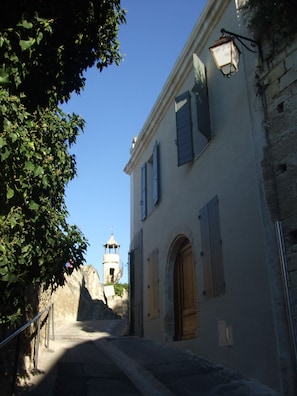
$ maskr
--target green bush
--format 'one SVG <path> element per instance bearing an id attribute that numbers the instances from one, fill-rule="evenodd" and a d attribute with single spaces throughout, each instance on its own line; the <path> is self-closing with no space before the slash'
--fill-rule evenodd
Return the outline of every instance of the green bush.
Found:
<path id="1" fill-rule="evenodd" d="M 114 286 L 115 294 L 116 295 L 120 297 L 122 297 L 124 293 L 124 291 L 129 291 L 129 285 L 126 283 L 118 283 L 112 284 L 114 283 L 110 283 L 106 285 L 112 285 Z"/>

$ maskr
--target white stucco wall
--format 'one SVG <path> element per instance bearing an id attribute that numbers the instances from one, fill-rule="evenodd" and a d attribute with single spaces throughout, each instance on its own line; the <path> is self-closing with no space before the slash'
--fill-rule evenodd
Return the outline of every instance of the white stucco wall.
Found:
<path id="1" fill-rule="evenodd" d="M 166 83 L 139 136 L 134 151 L 125 169 L 131 176 L 131 241 L 138 230 L 143 229 L 143 286 L 143 314 L 144 335 L 168 343 L 174 347 L 189 349 L 212 360 L 240 370 L 243 374 L 254 377 L 277 390 L 281 390 L 280 365 L 277 347 L 278 337 L 271 286 L 271 276 L 267 259 L 267 229 L 272 226 L 265 220 L 265 201 L 262 196 L 261 175 L 259 164 L 263 144 L 262 137 L 256 133 L 254 125 L 256 119 L 262 119 L 255 113 L 256 92 L 254 75 L 257 62 L 254 54 L 243 54 L 239 72 L 230 79 L 225 78 L 216 70 L 208 49 L 219 37 L 221 27 L 244 34 L 234 1 L 209 1 L 209 2 Z M 205 149 L 192 163 L 177 167 L 176 128 L 174 98 L 187 90 L 191 91 L 194 84 L 192 65 L 192 52 L 197 54 L 204 63 L 207 70 L 210 111 L 213 138 Z M 172 319 L 174 315 L 172 296 L 174 261 L 171 254 L 175 240 L 180 235 L 186 236 L 191 243 L 195 262 L 198 307 L 197 338 L 185 341 L 173 342 Z M 201 257 L 201 240 L 199 218 L 199 210 L 217 194 L 219 205 L 226 293 L 210 300 L 203 297 L 203 277 Z M 160 172 L 160 202 L 143 222 L 141 219 L 141 167 L 151 156 L 156 140 L 159 144 Z M 160 316 L 151 320 L 147 315 L 148 299 L 147 289 L 148 275 L 147 258 L 156 247 L 159 251 L 159 278 Z M 220 321 L 224 321 L 233 333 L 233 347 L 219 346 L 218 329 Z M 198 125 L 193 111 L 193 126 Z"/>

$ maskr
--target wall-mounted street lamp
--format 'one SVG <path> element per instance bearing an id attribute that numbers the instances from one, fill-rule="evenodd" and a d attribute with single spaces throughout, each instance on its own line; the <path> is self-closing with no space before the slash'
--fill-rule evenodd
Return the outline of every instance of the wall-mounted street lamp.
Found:
<path id="1" fill-rule="evenodd" d="M 222 36 L 209 49 L 211 53 L 217 68 L 221 71 L 224 76 L 230 77 L 238 71 L 241 51 L 240 51 L 235 42 L 235 38 L 247 49 L 251 52 L 257 53 L 256 47 L 258 50 L 259 54 L 262 60 L 262 52 L 260 43 L 257 41 L 241 35 L 228 31 L 221 29 Z M 244 42 L 245 41 L 249 42 L 250 47 Z"/>

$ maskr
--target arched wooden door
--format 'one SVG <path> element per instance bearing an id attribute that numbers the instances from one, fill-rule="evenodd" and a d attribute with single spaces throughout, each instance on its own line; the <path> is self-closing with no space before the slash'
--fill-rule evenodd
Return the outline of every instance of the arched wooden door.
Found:
<path id="1" fill-rule="evenodd" d="M 197 337 L 197 322 L 198 318 L 196 298 L 196 285 L 195 276 L 194 259 L 191 246 L 189 242 L 185 241 L 180 248 L 176 257 L 174 272 L 174 302 L 175 324 L 175 333 L 174 340 L 183 340 Z"/>

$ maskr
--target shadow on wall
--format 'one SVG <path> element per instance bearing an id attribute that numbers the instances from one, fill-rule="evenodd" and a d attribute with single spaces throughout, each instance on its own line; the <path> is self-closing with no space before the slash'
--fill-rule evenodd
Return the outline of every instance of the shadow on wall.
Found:
<path id="1" fill-rule="evenodd" d="M 116 319 L 122 318 L 117 314 L 110 308 L 101 300 L 97 299 L 92 299 L 92 298 L 86 286 L 84 278 L 81 285 L 79 299 L 77 315 L 76 321 L 93 320 Z"/>
<path id="2" fill-rule="evenodd" d="M 120 316 L 120 317 L 128 320 L 129 312 L 129 300 L 128 295 L 126 295 L 121 297 L 119 296 L 115 296 L 111 298 L 108 298 L 107 302 L 107 306 L 111 308 L 114 312 Z"/>

